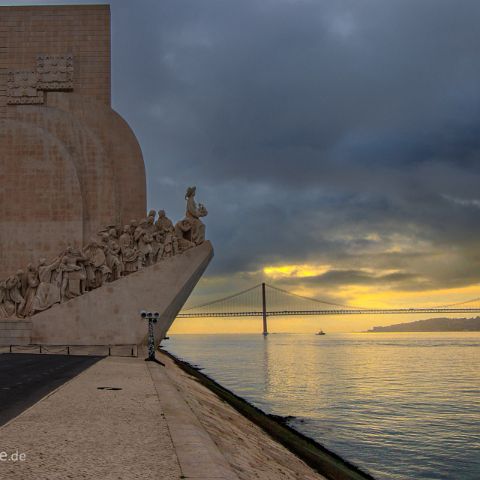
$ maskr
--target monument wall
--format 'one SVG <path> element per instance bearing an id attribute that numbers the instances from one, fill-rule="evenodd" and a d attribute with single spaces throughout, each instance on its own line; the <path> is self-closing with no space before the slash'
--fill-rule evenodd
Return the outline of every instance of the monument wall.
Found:
<path id="1" fill-rule="evenodd" d="M 145 170 L 141 151 L 135 136 L 125 121 L 110 106 L 110 13 L 108 5 L 83 5 L 79 6 L 0 7 L 0 280 L 42 257 L 52 258 L 68 246 L 81 247 L 99 230 L 108 225 L 128 224 L 130 220 L 145 217 L 146 207 Z"/>
<path id="2" fill-rule="evenodd" d="M 159 321 L 155 325 L 155 339 L 157 346 L 165 335 L 214 255 L 210 241 L 206 241 L 194 248 L 190 248 L 181 254 L 166 258 L 149 267 L 145 268 L 67 302 L 55 305 L 51 308 L 31 317 L 32 325 L 31 343 L 47 345 L 138 345 L 147 343 L 148 323 L 140 318 L 139 312 L 146 308 L 160 313 Z"/>

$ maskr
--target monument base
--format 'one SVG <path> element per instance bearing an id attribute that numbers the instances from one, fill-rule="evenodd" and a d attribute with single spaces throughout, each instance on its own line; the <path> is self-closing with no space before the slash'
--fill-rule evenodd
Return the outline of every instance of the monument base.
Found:
<path id="1" fill-rule="evenodd" d="M 148 323 L 139 316 L 142 309 L 160 313 L 159 321 L 154 326 L 157 346 L 165 335 L 214 255 L 211 242 L 207 241 L 200 245 L 172 258 L 166 258 L 154 265 L 139 271 L 64 303 L 56 305 L 49 309 L 31 317 L 32 328 L 31 343 L 45 345 L 142 345 L 146 343 Z"/>

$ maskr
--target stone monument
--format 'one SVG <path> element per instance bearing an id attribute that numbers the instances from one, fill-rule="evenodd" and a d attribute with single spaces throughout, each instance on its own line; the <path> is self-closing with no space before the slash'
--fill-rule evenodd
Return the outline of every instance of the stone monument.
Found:
<path id="1" fill-rule="evenodd" d="M 110 78 L 110 13 L 108 4 L 64 6 L 0 7 L 0 141 L 0 279 L 38 258 L 53 256 L 70 245 L 80 249 L 103 225 L 126 224 L 131 219 L 145 217 L 146 189 L 144 164 L 140 147 L 129 125 L 111 107 Z"/>
<path id="2" fill-rule="evenodd" d="M 143 343 L 146 338 L 145 325 L 138 320 L 139 310 L 147 308 L 160 312 L 156 328 L 157 342 L 162 339 L 213 256 L 212 244 L 205 240 L 205 226 L 200 218 L 207 216 L 207 209 L 195 201 L 196 187 L 189 187 L 185 194 L 186 216 L 174 225 L 163 210 L 146 212 L 145 171 L 141 150 L 133 132 L 110 105 L 110 14 L 108 5 L 0 7 L 0 56 L 0 344 L 14 344 L 17 325 L 22 325 L 22 343 L 53 345 L 110 345 Z"/>

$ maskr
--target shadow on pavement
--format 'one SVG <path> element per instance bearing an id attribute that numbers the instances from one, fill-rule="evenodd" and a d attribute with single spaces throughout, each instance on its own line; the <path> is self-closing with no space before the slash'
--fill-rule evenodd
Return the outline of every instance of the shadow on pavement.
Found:
<path id="1" fill-rule="evenodd" d="M 0 355 L 0 426 L 12 419 L 46 395 L 100 360 L 105 357 L 99 356 L 83 356 L 24 354 L 5 353 Z"/>

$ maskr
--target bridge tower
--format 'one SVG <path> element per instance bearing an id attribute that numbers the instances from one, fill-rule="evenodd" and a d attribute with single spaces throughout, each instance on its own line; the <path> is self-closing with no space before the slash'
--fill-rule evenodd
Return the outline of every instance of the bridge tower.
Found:
<path id="1" fill-rule="evenodd" d="M 264 336 L 268 335 L 267 321 L 266 298 L 266 286 L 264 282 L 262 282 L 262 306 L 263 326 L 263 334 Z"/>

